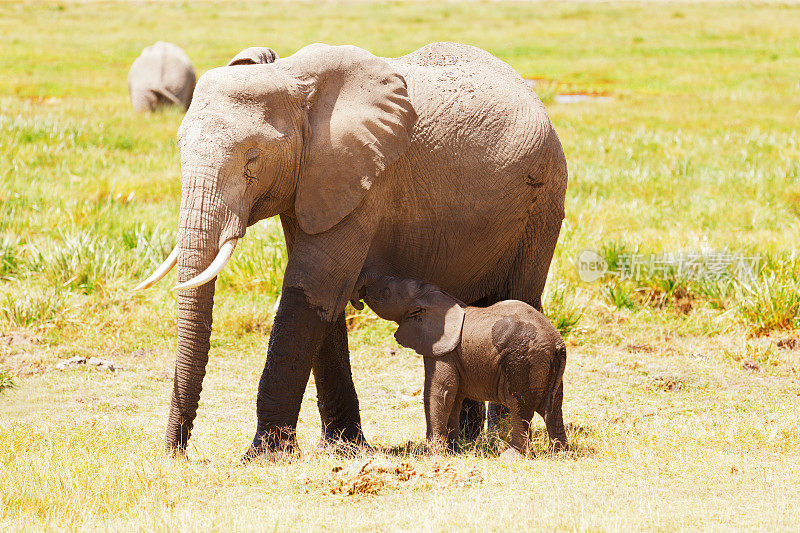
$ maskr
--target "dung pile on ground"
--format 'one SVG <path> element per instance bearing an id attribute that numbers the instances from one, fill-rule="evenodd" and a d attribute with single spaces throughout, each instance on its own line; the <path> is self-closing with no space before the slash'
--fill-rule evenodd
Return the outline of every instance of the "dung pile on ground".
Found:
<path id="1" fill-rule="evenodd" d="M 371 458 L 351 468 L 347 469 L 341 466 L 334 467 L 332 471 L 333 481 L 331 492 L 335 494 L 355 495 L 362 494 L 373 494 L 386 490 L 394 490 L 407 486 L 418 485 L 429 487 L 433 485 L 472 485 L 482 483 L 484 478 L 477 470 L 473 469 L 464 474 L 460 473 L 450 464 L 441 465 L 435 462 L 432 468 L 424 470 L 419 470 L 406 461 L 395 463 L 387 459 L 379 458 Z"/>

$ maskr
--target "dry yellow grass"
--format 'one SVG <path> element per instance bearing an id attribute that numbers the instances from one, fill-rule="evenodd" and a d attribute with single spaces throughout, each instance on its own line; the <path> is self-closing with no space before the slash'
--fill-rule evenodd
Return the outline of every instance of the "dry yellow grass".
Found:
<path id="1" fill-rule="evenodd" d="M 569 353 L 565 414 L 569 423 L 572 452 L 558 456 L 546 455 L 543 425 L 538 420 L 534 433 L 535 459 L 512 465 L 498 460 L 490 442 L 455 456 L 429 456 L 408 452 L 419 448 L 425 432 L 419 390 L 422 368 L 419 356 L 385 342 L 376 347 L 361 346 L 352 357 L 366 430 L 379 453 L 372 461 L 414 473 L 358 483 L 355 475 L 369 457 L 347 458 L 315 452 L 318 425 L 313 384 L 309 384 L 299 423 L 302 457 L 282 464 L 240 463 L 240 459 L 254 426 L 252 392 L 263 355 L 263 345 L 238 356 L 221 348 L 212 359 L 196 428 L 186 461 L 163 457 L 162 434 L 171 383 L 165 374 L 168 354 L 118 357 L 124 369 L 112 375 L 84 367 L 30 376 L 18 390 L 5 391 L 0 411 L 0 525 L 14 529 L 30 526 L 63 528 L 221 530 L 237 529 L 432 530 L 529 530 L 533 528 L 587 530 L 710 528 L 787 530 L 800 519 L 800 455 L 800 410 L 793 366 L 800 360 L 797 352 L 780 350 L 780 364 L 754 373 L 724 355 L 703 355 L 702 350 L 734 349 L 725 340 L 683 339 L 679 342 L 658 342 L 621 349 L 572 347 Z"/>
<path id="2" fill-rule="evenodd" d="M 0 530 L 469 530 L 794 530 L 800 522 L 800 346 L 798 339 L 800 262 L 795 250 L 800 238 L 800 91 L 800 7 L 782 4 L 504 3 L 75 2 L 0 2 L 0 222 Z M 319 423 L 313 382 L 309 384 L 298 423 L 302 457 L 280 464 L 240 463 L 255 426 L 255 394 L 286 258 L 278 224 L 273 220 L 252 227 L 218 282 L 212 351 L 196 426 L 186 460 L 164 458 L 162 444 L 174 362 L 175 300 L 168 281 L 148 293 L 132 296 L 128 290 L 172 247 L 180 192 L 175 136 L 181 113 L 132 114 L 123 83 L 130 63 L 144 46 L 160 38 L 181 43 L 202 73 L 248 45 L 265 44 L 285 55 L 315 41 L 356 44 L 380 55 L 397 56 L 433 40 L 455 40 L 484 47 L 533 79 L 564 144 L 570 172 L 566 219 L 552 269 L 545 310 L 569 332 L 564 411 L 573 451 L 559 456 L 545 455 L 543 424 L 536 420 L 533 459 L 512 465 L 497 460 L 498 441 L 481 442 L 454 456 L 423 455 L 422 365 L 419 357 L 393 343 L 391 326 L 368 313 L 351 316 L 353 367 L 366 433 L 379 455 L 349 459 L 315 452 Z M 763 255 L 763 277 L 751 286 L 696 286 L 665 278 L 617 285 L 609 279 L 590 285 L 579 282 L 573 260 L 582 249 L 674 252 L 704 247 Z M 110 357 L 122 370 L 107 374 L 84 366 L 54 372 L 54 363 L 76 355 Z M 604 93 L 612 100 L 569 105 L 554 101 L 563 92 Z"/>

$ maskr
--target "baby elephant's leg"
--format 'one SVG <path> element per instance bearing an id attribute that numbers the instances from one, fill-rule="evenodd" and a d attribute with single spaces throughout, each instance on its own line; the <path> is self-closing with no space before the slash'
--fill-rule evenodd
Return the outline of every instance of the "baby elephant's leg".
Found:
<path id="1" fill-rule="evenodd" d="M 522 458 L 526 455 L 529 437 L 530 424 L 533 414 L 533 409 L 511 409 L 511 447 L 502 454 L 502 459 L 513 459 Z"/>
<path id="2" fill-rule="evenodd" d="M 464 400 L 464 396 L 457 396 L 454 403 L 448 422 L 448 428 L 447 443 L 448 449 L 455 451 L 458 443 L 459 429 L 460 415 L 462 404 Z"/>
<path id="3" fill-rule="evenodd" d="M 567 438 L 563 421 L 562 409 L 563 393 L 563 384 L 560 384 L 554 396 L 549 409 L 544 415 L 545 422 L 550 440 L 550 451 L 563 451 L 568 449 Z"/>
<path id="4" fill-rule="evenodd" d="M 444 358 L 425 357 L 425 378 L 424 399 L 427 428 L 427 436 L 432 448 L 443 448 L 450 440 L 450 424 L 455 405 L 458 388 L 458 374 L 456 369 Z M 454 419 L 458 421 L 458 413 Z"/>

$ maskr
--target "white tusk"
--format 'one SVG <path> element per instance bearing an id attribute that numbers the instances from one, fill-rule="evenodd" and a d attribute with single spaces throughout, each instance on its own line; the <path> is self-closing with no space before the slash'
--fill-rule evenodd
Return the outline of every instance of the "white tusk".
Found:
<path id="1" fill-rule="evenodd" d="M 230 258 L 237 243 L 237 239 L 234 238 L 225 242 L 220 249 L 215 259 L 207 269 L 200 274 L 185 282 L 178 284 L 173 290 L 177 290 L 198 287 L 208 282 L 218 275 Z"/>
<path id="2" fill-rule="evenodd" d="M 134 288 L 134 291 L 138 291 L 143 289 L 147 289 L 159 281 L 176 265 L 178 256 L 178 246 L 176 245 L 172 251 L 162 264 L 146 279 Z"/>

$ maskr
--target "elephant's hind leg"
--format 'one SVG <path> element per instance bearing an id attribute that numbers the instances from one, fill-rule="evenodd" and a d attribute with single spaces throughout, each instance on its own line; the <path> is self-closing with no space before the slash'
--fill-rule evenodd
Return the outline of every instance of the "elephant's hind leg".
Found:
<path id="1" fill-rule="evenodd" d="M 528 219 L 523 235 L 522 242 L 509 274 L 507 286 L 501 295 L 502 299 L 517 299 L 525 302 L 542 311 L 541 299 L 553 255 L 556 247 L 564 217 L 564 202 L 568 178 L 568 171 L 562 148 L 555 131 L 550 128 L 547 151 L 543 168 L 537 163 L 533 166 L 541 169 L 536 174 L 528 176 L 529 183 L 536 191 L 534 200 L 528 211 Z"/>
<path id="2" fill-rule="evenodd" d="M 478 439 L 484 427 L 486 407 L 484 402 L 465 398 L 460 409 L 459 433 L 464 440 L 468 442 L 472 442 Z"/>
<path id="3" fill-rule="evenodd" d="M 525 302 L 542 312 L 542 296 L 551 262 L 559 235 L 562 222 L 561 217 L 546 218 L 535 221 L 531 220 L 526 229 L 526 239 L 514 262 L 507 286 L 501 295 L 501 299 L 516 299 Z"/>
<path id="4" fill-rule="evenodd" d="M 366 446 L 366 441 L 362 432 L 358 399 L 352 378 L 345 317 L 343 312 L 332 325 L 322 344 L 320 351 L 313 360 L 313 372 L 317 390 L 317 402 L 322 424 L 321 446 L 325 446 L 342 441 L 359 446 Z"/>
<path id="5" fill-rule="evenodd" d="M 524 456 L 527 451 L 531 421 L 534 411 L 531 407 L 512 412 L 511 419 L 511 447 Z"/>
<path id="6" fill-rule="evenodd" d="M 563 395 L 563 382 L 559 387 L 554 397 L 553 402 L 548 412 L 543 415 L 550 441 L 549 450 L 557 452 L 568 450 L 568 442 L 564 424 L 562 411 Z"/>
<path id="7" fill-rule="evenodd" d="M 526 457 L 529 440 L 530 423 L 533 413 L 533 409 L 516 409 L 511 411 L 511 424 L 512 426 L 510 447 L 505 452 L 500 455 L 500 459 L 508 461 L 515 461 Z"/>

